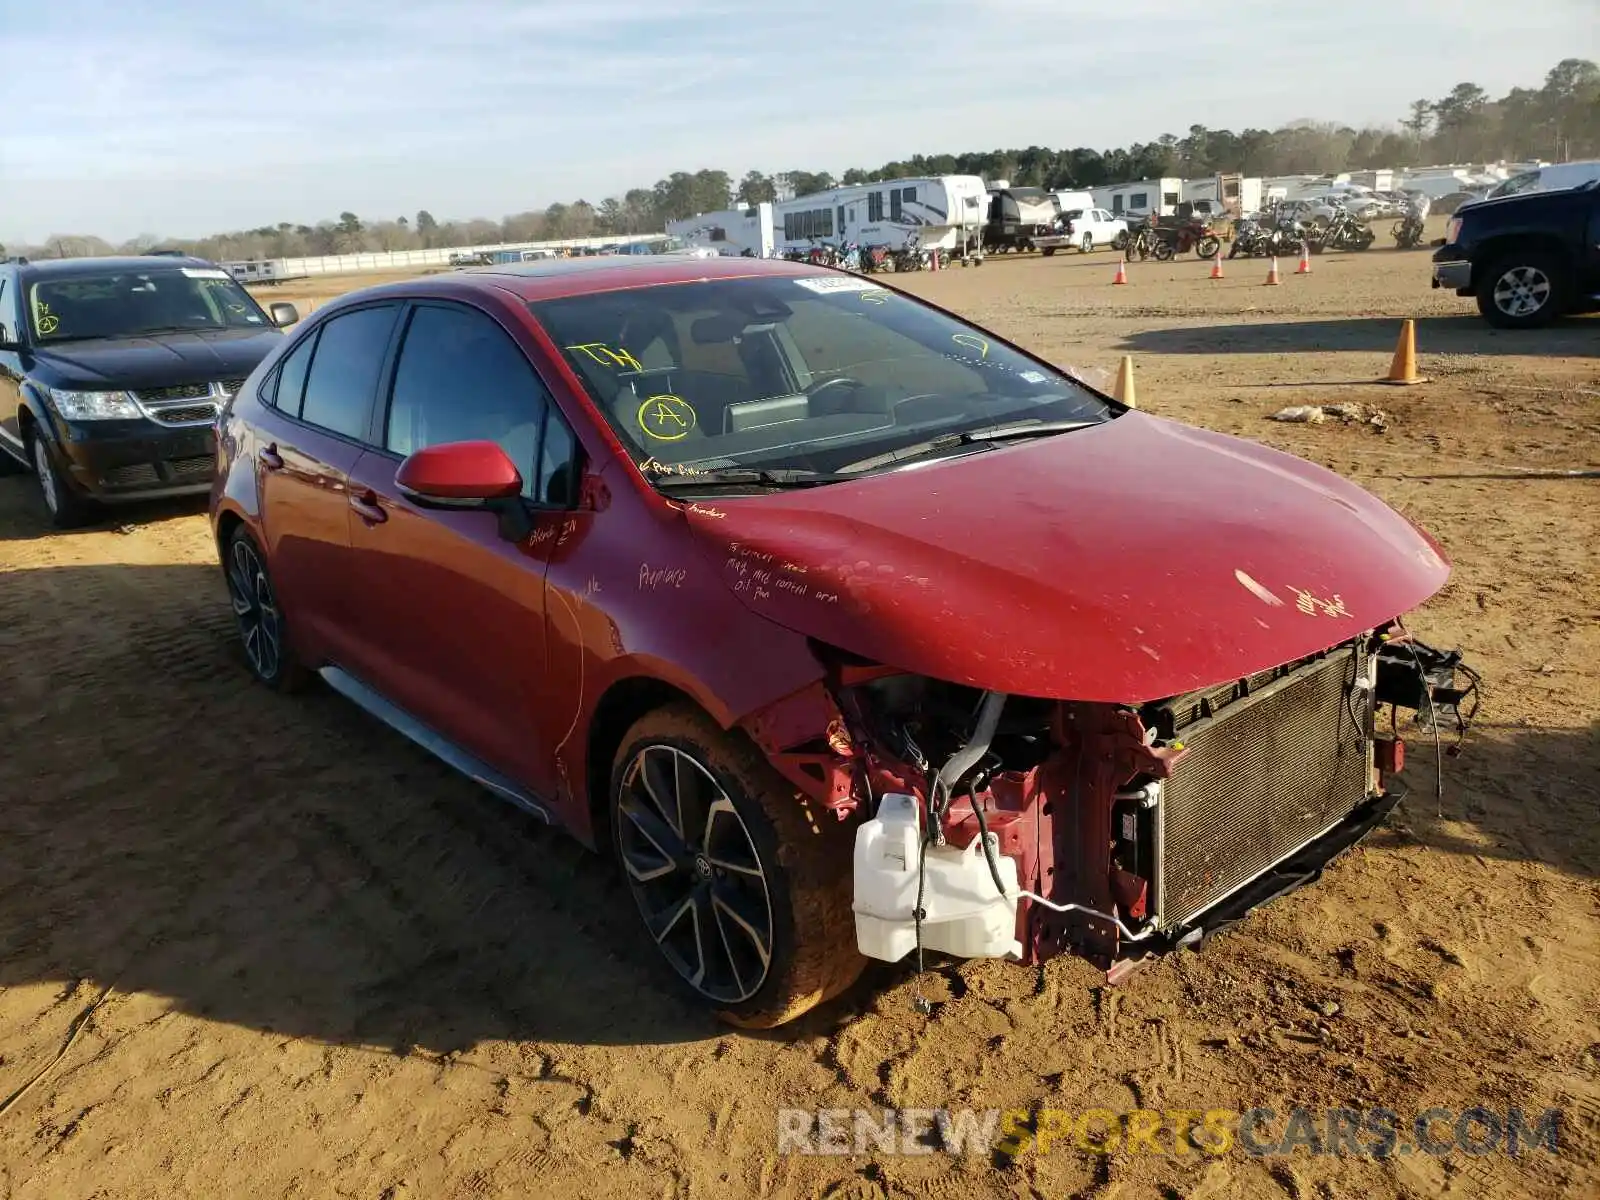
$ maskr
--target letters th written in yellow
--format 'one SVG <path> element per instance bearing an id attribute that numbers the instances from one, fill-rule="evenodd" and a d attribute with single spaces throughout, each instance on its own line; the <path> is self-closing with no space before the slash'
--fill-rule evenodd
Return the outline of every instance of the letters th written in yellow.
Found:
<path id="1" fill-rule="evenodd" d="M 692 406 L 681 397 L 669 393 L 650 397 L 641 404 L 637 413 L 637 423 L 646 435 L 659 441 L 675 441 L 687 436 L 697 423 L 697 416 Z"/>
<path id="2" fill-rule="evenodd" d="M 582 354 L 602 366 L 635 371 L 644 371 L 642 364 L 623 347 L 611 347 L 603 343 L 596 342 L 567 346 L 566 349 L 576 354 Z"/>

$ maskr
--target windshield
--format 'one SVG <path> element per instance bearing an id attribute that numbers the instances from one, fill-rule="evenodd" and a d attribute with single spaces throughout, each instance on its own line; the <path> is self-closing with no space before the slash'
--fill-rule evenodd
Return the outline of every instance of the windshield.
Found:
<path id="1" fill-rule="evenodd" d="M 29 305 L 34 335 L 38 342 L 129 337 L 156 332 L 270 327 L 270 323 L 258 304 L 226 272 L 218 268 L 168 268 L 42 279 L 29 289 Z"/>
<path id="2" fill-rule="evenodd" d="M 559 347 L 597 406 L 638 461 L 659 473 L 690 473 L 726 467 L 787 468 L 827 473 L 939 437 L 1011 423 L 1101 422 L 1114 408 L 1065 375 L 1009 349 L 977 329 L 900 294 L 854 276 L 829 274 L 699 281 L 535 301 L 529 306 Z"/>

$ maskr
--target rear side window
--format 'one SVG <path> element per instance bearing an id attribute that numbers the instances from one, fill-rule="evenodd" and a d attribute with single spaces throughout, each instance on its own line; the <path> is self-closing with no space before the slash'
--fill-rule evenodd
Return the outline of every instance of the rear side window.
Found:
<path id="1" fill-rule="evenodd" d="M 306 377 L 317 335 L 314 333 L 301 341 L 284 359 L 277 372 L 272 402 L 279 410 L 296 418 L 300 417 Z"/>
<path id="2" fill-rule="evenodd" d="M 348 438 L 365 439 L 371 406 L 397 314 L 396 306 L 388 305 L 361 309 L 333 318 L 322 326 L 305 384 L 301 419 Z"/>

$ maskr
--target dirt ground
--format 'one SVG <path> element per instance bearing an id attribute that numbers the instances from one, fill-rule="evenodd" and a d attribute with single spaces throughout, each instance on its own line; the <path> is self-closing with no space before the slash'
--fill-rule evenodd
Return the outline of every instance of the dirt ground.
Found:
<path id="1" fill-rule="evenodd" d="M 1536 473 L 1600 467 L 1600 320 L 1525 335 L 1490 332 L 1467 302 L 1428 289 L 1426 252 L 1372 251 L 1315 258 L 1311 275 L 1264 288 L 1262 262 L 1232 262 L 1219 283 L 1198 260 L 1133 265 L 1129 287 L 1113 287 L 1110 255 L 1015 259 L 895 280 L 1092 377 L 1132 353 L 1142 408 L 1287 448 L 1355 478 L 1437 535 L 1456 563 L 1450 585 L 1411 622 L 1428 641 L 1465 647 L 1486 678 L 1483 716 L 1436 798 L 1433 746 L 1412 734 L 1407 805 L 1322 879 L 1207 947 L 1145 968 L 1116 989 L 1071 959 L 1035 971 L 993 962 L 941 967 L 922 984 L 936 1010 L 919 1016 L 908 970 L 876 968 L 845 998 L 768 1037 L 725 1031 L 668 997 L 632 954 L 634 915 L 611 872 L 559 835 L 535 826 L 329 693 L 282 699 L 250 683 L 234 655 L 226 598 L 200 504 L 128 512 L 84 533 L 48 533 L 28 478 L 0 478 L 0 1103 L 55 1058 L 85 1011 L 110 988 L 50 1075 L 0 1116 L 0 1199 L 94 1197 L 423 1198 L 808 1196 L 1316 1198 L 1597 1196 L 1600 1182 L 1600 481 Z M 1340 1158 L 1085 1153 L 1069 1145 L 1007 1163 L 987 1156 L 809 1157 L 775 1153 L 778 1107 L 1287 1109 L 1295 1105 L 1564 1109 L 1560 1153 Z M 1377 404 L 1388 426 L 1275 424 L 1267 415 L 1295 402 Z M 1417 316 L 1424 387 L 1378 388 L 1403 316 Z M 360 279 L 288 285 L 263 299 L 320 300 Z M 1183 537 L 1184 512 L 1146 514 Z"/>

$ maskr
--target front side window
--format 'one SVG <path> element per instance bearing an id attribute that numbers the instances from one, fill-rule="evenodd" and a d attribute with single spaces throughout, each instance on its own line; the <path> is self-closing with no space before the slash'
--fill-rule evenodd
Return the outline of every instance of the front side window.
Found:
<path id="1" fill-rule="evenodd" d="M 355 310 L 329 319 L 320 329 L 306 380 L 300 416 L 304 421 L 357 441 L 366 436 L 371 406 L 397 314 L 396 305 L 383 305 Z"/>
<path id="2" fill-rule="evenodd" d="M 429 305 L 417 307 L 408 325 L 397 362 L 386 428 L 385 447 L 401 457 L 432 445 L 486 439 L 501 444 L 523 477 L 523 496 L 544 503 L 567 503 L 568 497 L 558 492 L 568 486 L 565 473 L 576 447 L 533 367 L 510 336 L 490 317 L 468 308 Z"/>
<path id="3" fill-rule="evenodd" d="M 35 340 L 41 344 L 108 338 L 130 338 L 162 333 L 272 328 L 271 323 L 254 299 L 225 271 L 219 268 L 168 268 L 143 271 L 116 271 L 37 280 L 29 289 L 27 306 Z"/>
<path id="4" fill-rule="evenodd" d="M 855 276 L 820 275 L 711 280 L 535 301 L 529 307 L 558 346 L 596 405 L 638 462 L 667 468 L 782 467 L 831 473 L 931 437 L 989 428 L 999 423 L 1104 421 L 1112 407 L 1064 374 L 1018 353 L 959 320 Z"/>

